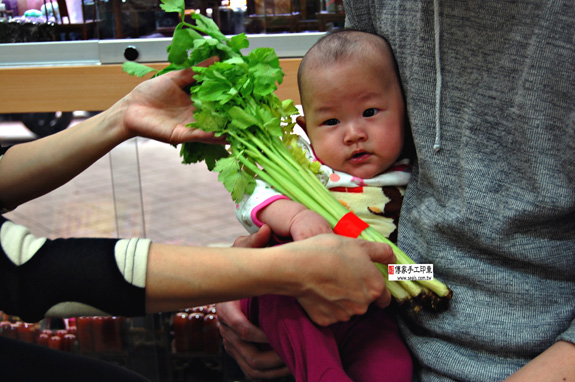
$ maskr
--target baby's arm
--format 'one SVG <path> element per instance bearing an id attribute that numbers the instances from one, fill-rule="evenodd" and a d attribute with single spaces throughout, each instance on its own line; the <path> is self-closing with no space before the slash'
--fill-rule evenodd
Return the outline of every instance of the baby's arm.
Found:
<path id="1" fill-rule="evenodd" d="M 308 209 L 301 204 L 288 199 L 278 199 L 259 211 L 257 216 L 260 221 L 269 225 L 276 236 L 283 237 L 290 237 L 295 241 L 302 240 L 319 234 L 332 232 L 331 226 L 322 216 L 315 212 Z"/>
<path id="2" fill-rule="evenodd" d="M 246 195 L 242 201 L 236 206 L 236 215 L 239 221 L 249 232 L 254 233 L 264 224 L 268 224 L 277 238 L 291 238 L 295 241 L 310 237 L 322 233 L 329 233 L 333 232 L 329 223 L 318 214 L 306 208 L 301 204 L 291 200 L 277 191 L 267 183 L 258 179 L 254 190 L 250 195 Z M 306 152 L 310 161 L 314 160 L 313 152 L 310 145 L 301 137 L 299 143 Z M 330 175 L 324 173 L 320 180 L 325 184 Z"/>

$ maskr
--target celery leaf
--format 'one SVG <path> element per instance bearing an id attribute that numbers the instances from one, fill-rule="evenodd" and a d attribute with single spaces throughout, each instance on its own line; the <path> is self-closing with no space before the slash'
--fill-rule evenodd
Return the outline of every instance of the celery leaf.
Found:
<path id="1" fill-rule="evenodd" d="M 182 158 L 182 163 L 187 164 L 198 163 L 204 161 L 207 166 L 209 171 L 213 171 L 215 167 L 216 162 L 223 158 L 227 157 L 229 154 L 224 146 L 213 144 L 213 145 L 194 142 L 187 142 L 182 145 L 180 151 Z"/>
<path id="2" fill-rule="evenodd" d="M 152 72 L 158 72 L 158 70 L 137 62 L 131 61 L 127 61 L 122 64 L 122 67 L 123 71 L 131 75 L 139 77 L 142 77 Z"/>

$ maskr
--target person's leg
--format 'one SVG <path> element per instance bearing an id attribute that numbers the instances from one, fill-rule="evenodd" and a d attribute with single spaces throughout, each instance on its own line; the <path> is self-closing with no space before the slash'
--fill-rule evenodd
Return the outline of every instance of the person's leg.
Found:
<path id="1" fill-rule="evenodd" d="M 109 381 L 128 382 L 150 382 L 149 380 L 126 368 L 102 361 L 70 353 L 59 351 L 13 339 L 0 337 L 0 371 L 3 381 L 31 381 L 54 382 L 72 381 L 93 382 Z"/>
<path id="2" fill-rule="evenodd" d="M 283 296 L 268 295 L 242 301 L 242 309 L 249 319 L 266 333 L 271 346 L 282 358 L 298 382 L 310 381 L 341 382 L 352 382 L 343 369 L 336 344 L 330 327 L 318 327 L 311 321 L 296 299 Z"/>
<path id="3" fill-rule="evenodd" d="M 347 374 L 356 382 L 378 381 L 401 382 L 410 382 L 412 378 L 412 361 L 411 356 L 401 337 L 395 319 L 388 311 L 372 306 L 365 315 L 355 317 L 351 320 L 334 327 L 334 334 L 339 346 L 342 363 Z"/>

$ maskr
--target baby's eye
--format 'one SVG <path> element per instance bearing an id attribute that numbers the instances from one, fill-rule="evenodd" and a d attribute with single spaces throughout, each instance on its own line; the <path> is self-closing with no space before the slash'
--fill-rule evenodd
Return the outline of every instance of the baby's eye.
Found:
<path id="1" fill-rule="evenodd" d="M 363 117 L 371 117 L 375 115 L 378 111 L 378 109 L 376 108 L 368 108 L 370 109 L 366 109 L 363 113 Z"/>
<path id="2" fill-rule="evenodd" d="M 322 125 L 326 125 L 331 126 L 337 125 L 339 122 L 339 120 L 332 118 L 333 119 L 329 119 L 323 122 Z"/>

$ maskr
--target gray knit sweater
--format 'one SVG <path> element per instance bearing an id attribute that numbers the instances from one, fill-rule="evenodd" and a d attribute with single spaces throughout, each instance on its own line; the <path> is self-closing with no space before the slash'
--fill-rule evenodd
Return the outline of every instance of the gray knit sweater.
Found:
<path id="1" fill-rule="evenodd" d="M 418 160 L 406 193 L 400 223 L 399 244 L 415 261 L 434 264 L 435 275 L 454 289 L 454 297 L 450 310 L 438 315 L 424 313 L 414 317 L 402 317 L 402 330 L 419 366 L 415 376 L 422 381 L 501 381 L 558 340 L 575 341 L 575 7 L 572 0 L 475 1 L 445 0 L 416 0 L 387 1 L 354 0 L 346 2 L 347 26 L 380 34 L 388 39 L 396 56 L 405 92 Z"/>

